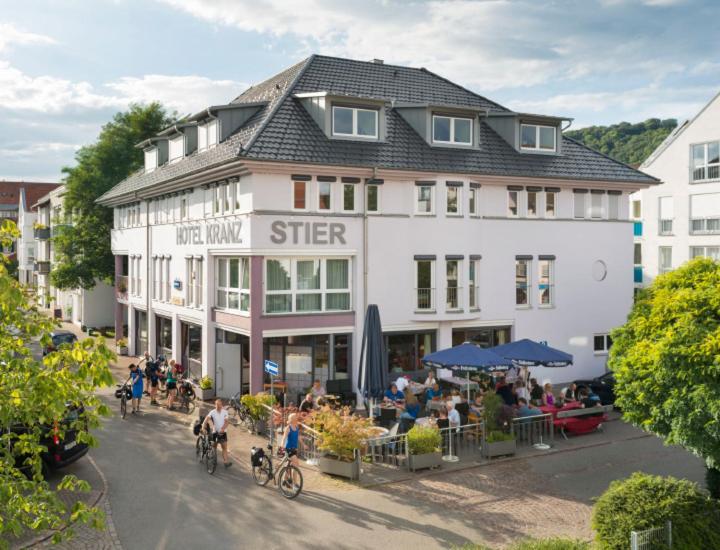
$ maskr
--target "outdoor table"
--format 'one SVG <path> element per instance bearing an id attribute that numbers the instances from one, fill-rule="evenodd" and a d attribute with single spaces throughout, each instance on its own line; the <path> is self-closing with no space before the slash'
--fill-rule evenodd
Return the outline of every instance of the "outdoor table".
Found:
<path id="1" fill-rule="evenodd" d="M 421 426 L 432 427 L 437 427 L 437 424 L 429 417 L 420 417 L 422 418 L 417 418 L 415 421 L 415 425 Z"/>
<path id="2" fill-rule="evenodd" d="M 443 382 L 449 384 L 458 388 L 464 392 L 468 390 L 479 390 L 479 384 L 473 380 L 469 380 L 466 378 L 462 378 L 454 376 L 449 376 L 451 377 L 440 378 L 439 381 L 442 385 Z"/>
<path id="3" fill-rule="evenodd" d="M 556 417 L 559 412 L 582 409 L 582 404 L 576 401 L 572 401 L 564 404 L 563 408 L 558 408 L 554 405 L 548 406 L 540 406 L 539 409 L 545 414 L 552 414 L 553 424 L 566 432 L 578 435 L 590 433 L 596 430 L 599 425 L 607 419 L 607 415 L 598 411 L 597 416 L 592 416 L 564 418 L 559 419 Z"/>
<path id="4" fill-rule="evenodd" d="M 426 408 L 430 410 L 441 410 L 445 408 L 446 408 L 446 402 L 442 400 L 431 400 L 426 402 Z"/>
<path id="5" fill-rule="evenodd" d="M 407 388 L 406 386 L 406 391 L 410 390 L 409 391 L 415 395 L 420 395 L 424 393 L 428 388 L 424 385 L 414 381 L 409 381 Z"/>

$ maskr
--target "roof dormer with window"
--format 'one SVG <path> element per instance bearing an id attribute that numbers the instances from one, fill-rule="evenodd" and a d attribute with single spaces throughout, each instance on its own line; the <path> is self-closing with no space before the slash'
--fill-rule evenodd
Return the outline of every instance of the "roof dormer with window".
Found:
<path id="1" fill-rule="evenodd" d="M 392 106 L 400 115 L 430 146 L 437 147 L 468 148 L 479 148 L 479 133 L 478 116 L 486 111 L 479 108 L 456 106 L 425 104 L 397 103 Z"/>
<path id="2" fill-rule="evenodd" d="M 144 153 L 144 167 L 146 174 L 153 171 L 167 162 L 168 158 L 168 140 L 164 137 L 154 137 L 137 144 L 136 148 L 142 149 Z"/>
<path id="3" fill-rule="evenodd" d="M 385 114 L 386 102 L 382 100 L 329 95 L 324 92 L 296 94 L 296 97 L 329 139 L 364 141 L 384 141 L 386 133 L 386 121 Z"/>
<path id="4" fill-rule="evenodd" d="M 488 114 L 487 124 L 517 151 L 521 153 L 552 155 L 562 154 L 562 122 L 573 120 L 566 118 L 523 113 L 505 112 L 493 112 Z"/>

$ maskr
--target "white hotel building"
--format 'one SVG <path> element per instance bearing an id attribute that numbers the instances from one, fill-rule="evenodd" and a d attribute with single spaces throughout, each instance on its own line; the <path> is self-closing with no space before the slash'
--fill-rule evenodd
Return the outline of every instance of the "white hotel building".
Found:
<path id="1" fill-rule="evenodd" d="M 561 136 L 564 118 L 516 113 L 423 69 L 313 56 L 245 92 L 227 105 L 210 107 L 141 144 L 147 165 L 98 200 L 116 210 L 112 243 L 118 280 L 127 281 L 127 292 L 118 292 L 117 324 L 128 318 L 131 353 L 164 353 L 215 379 L 219 396 L 264 388 L 263 359 L 275 360 L 293 398 L 314 380 L 356 380 L 365 310 L 369 303 L 379 304 L 392 375 L 419 374 L 423 354 L 469 340 L 488 346 L 524 337 L 545 341 L 576 356 L 573 368 L 535 372 L 556 382 L 603 373 L 607 332 L 624 321 L 632 302 L 633 223 L 629 220 L 628 195 L 658 181 Z"/>

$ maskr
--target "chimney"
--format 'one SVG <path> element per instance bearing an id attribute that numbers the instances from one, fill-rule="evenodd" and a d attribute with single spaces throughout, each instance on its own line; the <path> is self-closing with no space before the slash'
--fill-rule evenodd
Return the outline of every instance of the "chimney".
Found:
<path id="1" fill-rule="evenodd" d="M 372 63 L 376 64 L 380 64 L 380 65 L 384 64 L 384 60 L 376 58 L 372 60 Z"/>

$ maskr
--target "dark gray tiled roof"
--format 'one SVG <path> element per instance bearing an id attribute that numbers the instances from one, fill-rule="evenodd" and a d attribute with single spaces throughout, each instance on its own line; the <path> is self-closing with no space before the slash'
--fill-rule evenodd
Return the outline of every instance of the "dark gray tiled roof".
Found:
<path id="1" fill-rule="evenodd" d="M 481 124 L 481 148 L 476 150 L 431 147 L 392 109 L 387 109 L 387 139 L 380 143 L 330 140 L 292 94 L 318 92 L 409 103 L 468 106 L 495 111 L 508 111 L 503 107 L 426 70 L 319 56 L 312 56 L 242 93 L 232 103 L 269 102 L 237 132 L 212 150 L 192 155 L 179 162 L 161 167 L 149 174 L 138 172 L 117 185 L 100 199 L 110 199 L 241 157 L 252 159 L 334 165 L 493 175 L 621 182 L 656 183 L 655 179 L 567 138 L 563 138 L 562 154 L 557 156 L 518 153 L 487 125 Z"/>

